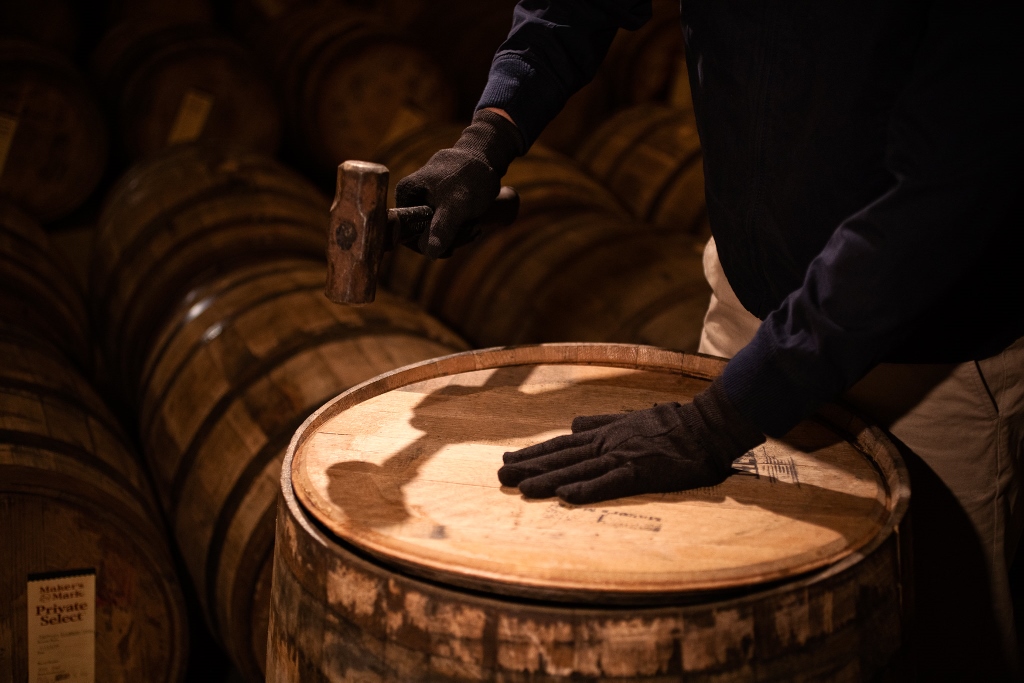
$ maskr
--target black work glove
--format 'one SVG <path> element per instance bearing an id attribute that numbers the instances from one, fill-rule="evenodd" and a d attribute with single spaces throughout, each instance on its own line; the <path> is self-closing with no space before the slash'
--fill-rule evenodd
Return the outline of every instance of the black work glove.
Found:
<path id="1" fill-rule="evenodd" d="M 489 208 L 499 192 L 501 179 L 514 159 L 524 153 L 524 141 L 516 125 L 492 111 L 479 110 L 453 147 L 436 152 L 423 167 L 400 181 L 396 187 L 396 206 L 403 207 L 428 205 L 434 209 L 434 215 L 428 231 L 419 236 L 418 242 L 406 245 L 431 258 L 448 256 L 463 234 L 471 231 L 473 222 Z"/>
<path id="2" fill-rule="evenodd" d="M 506 486 L 517 486 L 527 498 L 558 497 L 569 503 L 577 505 L 645 493 L 670 492 L 715 485 L 728 478 L 733 460 L 765 441 L 764 435 L 740 415 L 717 380 L 687 404 L 669 403 L 657 404 L 652 408 L 623 414 L 576 417 L 572 423 L 572 433 L 517 451 L 504 453 L 504 466 L 497 471 L 500 482 Z"/>

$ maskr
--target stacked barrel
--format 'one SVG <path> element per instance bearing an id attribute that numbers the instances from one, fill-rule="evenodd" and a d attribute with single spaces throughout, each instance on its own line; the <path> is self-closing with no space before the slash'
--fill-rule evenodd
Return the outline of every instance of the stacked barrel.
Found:
<path id="1" fill-rule="evenodd" d="M 188 645 L 185 608 L 169 551 L 161 515 L 144 469 L 130 440 L 81 372 L 91 363 L 85 306 L 80 293 L 38 223 L 14 207 L 0 203 L 0 382 L 0 545 L 3 549 L 0 582 L 0 681 L 40 680 L 40 657 L 49 650 L 50 675 L 67 674 L 59 657 L 53 657 L 54 634 L 42 631 L 53 624 L 38 607 L 35 582 L 88 575 L 94 583 L 94 598 L 74 603 L 95 625 L 87 641 L 95 650 L 73 664 L 94 671 L 95 680 L 130 682 L 139 680 L 177 682 L 184 676 Z"/>
<path id="2" fill-rule="evenodd" d="M 161 501 L 210 624 L 242 672 L 252 680 L 260 679 L 264 662 L 276 488 L 283 451 L 298 425 L 325 401 L 349 387 L 403 365 L 465 348 L 460 339 L 412 304 L 384 293 L 374 305 L 357 309 L 332 305 L 322 295 L 325 278 L 323 256 L 328 216 L 327 202 L 311 184 L 287 169 L 260 155 L 185 145 L 133 167 L 113 188 L 100 219 L 91 285 L 104 347 L 127 401 L 137 407 L 138 431 Z"/>
<path id="3" fill-rule="evenodd" d="M 641 104 L 641 111 L 628 110 L 599 130 L 584 151 L 595 149 L 593 166 L 600 170 L 606 156 L 616 157 L 607 175 L 618 173 L 627 180 L 610 186 L 621 191 L 617 197 L 578 162 L 538 144 L 512 164 L 504 181 L 520 190 L 521 204 L 519 219 L 445 260 L 430 261 L 404 248 L 394 254 L 383 270 L 385 279 L 393 289 L 419 302 L 478 346 L 559 341 L 593 341 L 638 342 L 682 350 L 696 350 L 709 292 L 702 273 L 701 256 L 704 241 L 702 196 L 693 194 L 693 179 L 686 174 L 699 152 L 695 137 L 677 161 L 682 174 L 673 169 L 651 179 L 672 189 L 667 199 L 659 186 L 628 188 L 628 169 L 642 165 L 645 148 L 618 139 L 619 118 L 648 116 L 651 123 L 686 123 L 686 115 Z M 391 169 L 393 183 L 424 164 L 432 153 L 452 143 L 458 136 L 457 128 L 419 130 L 380 153 L 379 161 Z M 649 203 L 682 216 L 657 216 L 659 223 L 645 222 Z M 646 190 L 647 203 L 629 201 L 636 195 L 629 189 Z M 665 167 L 672 164 L 670 156 L 686 144 L 667 149 Z M 663 137 L 672 135 L 669 124 Z"/>
<path id="4" fill-rule="evenodd" d="M 595 80 L 576 96 L 504 180 L 522 195 L 519 218 L 441 261 L 430 261 L 403 247 L 386 257 L 377 303 L 356 309 L 332 305 L 322 296 L 328 196 L 336 165 L 346 159 L 378 160 L 390 168 L 392 185 L 459 137 L 486 81 L 491 57 L 509 31 L 515 0 L 476 2 L 469 0 L 107 0 L 94 6 L 69 0 L 39 0 L 0 6 L 0 358 L 0 540 L 14 559 L 0 567 L 0 653 L 0 683 L 27 679 L 26 576 L 89 570 L 97 577 L 96 680 L 180 681 L 212 676 L 205 661 L 188 661 L 188 621 L 204 653 L 206 625 L 246 681 L 263 680 L 278 476 L 285 447 L 302 420 L 339 392 L 397 367 L 466 348 L 550 341 L 613 341 L 695 350 L 708 297 L 699 259 L 707 231 L 699 147 L 689 102 L 676 0 L 654 0 L 654 19 L 637 32 L 620 32 Z"/>

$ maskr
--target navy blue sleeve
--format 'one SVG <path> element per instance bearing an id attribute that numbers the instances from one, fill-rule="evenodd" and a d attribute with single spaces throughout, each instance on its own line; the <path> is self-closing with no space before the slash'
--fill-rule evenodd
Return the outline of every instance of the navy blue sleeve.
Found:
<path id="1" fill-rule="evenodd" d="M 859 379 L 907 336 L 916 319 L 934 308 L 969 269 L 977 269 L 979 256 L 995 238 L 995 228 L 1009 221 L 1021 188 L 1021 142 L 1010 103 L 1019 101 L 1019 79 L 1012 74 L 1020 57 L 1007 4 L 942 2 L 931 7 L 923 40 L 909 79 L 889 118 L 886 166 L 892 180 L 885 192 L 839 225 L 821 253 L 811 262 L 802 285 L 765 319 L 752 342 L 729 363 L 722 378 L 727 393 L 740 412 L 769 436 L 780 436 L 824 402 L 833 399 Z"/>
<path id="2" fill-rule="evenodd" d="M 556 116 L 570 96 L 592 80 L 619 28 L 636 30 L 651 18 L 651 0 L 521 0 L 514 10 L 513 25 L 508 37 L 498 50 L 492 62 L 488 82 L 476 108 L 494 107 L 502 109 L 509 114 L 524 136 L 527 147 L 533 143 L 547 124 Z"/>

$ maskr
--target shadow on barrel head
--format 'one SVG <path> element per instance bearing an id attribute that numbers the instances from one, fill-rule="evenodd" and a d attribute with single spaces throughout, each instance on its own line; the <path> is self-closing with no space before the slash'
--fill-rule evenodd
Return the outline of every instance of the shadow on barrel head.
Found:
<path id="1" fill-rule="evenodd" d="M 526 412 L 532 403 L 539 407 L 552 402 L 574 401 L 580 392 L 622 386 L 622 380 L 587 380 L 539 394 L 521 391 L 532 370 L 528 365 L 496 369 L 481 386 L 446 385 L 425 396 L 415 409 L 410 425 L 423 432 L 420 437 L 380 464 L 359 460 L 339 462 L 328 467 L 328 493 L 332 501 L 344 510 L 347 518 L 358 525 L 376 529 L 400 525 L 413 519 L 403 488 L 416 479 L 424 465 L 447 446 L 466 442 L 454 438 L 448 416 L 471 413 L 473 407 L 467 399 L 502 387 L 518 389 L 515 401 Z M 753 452 L 736 461 L 733 476 L 718 486 L 666 494 L 652 494 L 605 501 L 594 506 L 602 508 L 625 508 L 644 505 L 653 499 L 721 503 L 728 498 L 743 505 L 758 506 L 772 513 L 834 530 L 848 540 L 849 527 L 840 518 L 820 513 L 822 509 L 848 510 L 859 509 L 865 516 L 881 519 L 886 512 L 882 502 L 801 482 L 792 464 L 782 463 L 758 466 Z M 509 419 L 488 421 L 471 438 L 492 441 L 520 439 L 551 433 L 548 427 L 537 429 L 537 423 Z M 796 429 L 788 440 L 804 450 L 826 446 L 840 439 L 836 437 L 818 441 L 828 432 L 823 428 L 804 427 L 813 430 L 814 440 Z M 505 495 L 520 495 L 516 488 L 500 487 Z M 802 504 L 815 499 L 819 504 L 812 506 Z M 767 494 L 764 489 L 766 483 L 773 487 Z"/>

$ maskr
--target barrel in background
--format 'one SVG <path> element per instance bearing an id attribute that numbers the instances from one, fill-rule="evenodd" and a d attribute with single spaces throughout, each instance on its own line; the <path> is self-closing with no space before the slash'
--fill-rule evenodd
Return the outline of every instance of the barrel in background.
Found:
<path id="1" fill-rule="evenodd" d="M 351 386 L 396 367 L 464 348 L 460 340 L 414 306 L 380 291 L 376 303 L 360 308 L 333 305 L 322 296 L 326 268 L 318 263 L 281 261 L 240 269 L 197 290 L 194 318 L 186 308 L 168 323 L 147 364 L 139 424 L 141 438 L 197 590 L 204 602 L 209 620 L 241 670 L 253 681 L 261 676 L 265 651 L 276 489 L 284 449 L 298 425 L 327 400 Z"/>
<path id="2" fill-rule="evenodd" d="M 5 207 L 0 210 L 0 419 L 0 571 L 0 669 L 0 681 L 11 683 L 29 679 L 28 652 L 41 644 L 28 642 L 28 577 L 86 571 L 95 574 L 95 679 L 114 682 L 149 681 L 175 683 L 183 679 L 188 652 L 187 619 L 161 516 L 146 475 L 125 432 L 64 351 L 88 355 L 90 347 L 84 328 L 85 306 L 70 282 L 71 275 L 50 249 L 44 233 L 27 218 Z"/>
<path id="3" fill-rule="evenodd" d="M 100 111 L 90 89 L 73 64 L 61 54 L 36 44 L 13 38 L 1 38 L 0 43 L 0 195 L 16 203 L 43 223 L 65 216 L 84 202 L 100 181 L 107 159 L 107 133 Z"/>
<path id="4" fill-rule="evenodd" d="M 195 142 L 216 144 L 223 147 L 269 153 L 276 151 L 280 133 L 280 121 L 276 102 L 270 86 L 252 56 L 241 46 L 203 24 L 165 24 L 159 19 L 123 21 L 108 32 L 94 54 L 92 65 L 107 99 L 123 151 L 129 159 L 146 156 L 172 145 Z"/>
<path id="5" fill-rule="evenodd" d="M 289 137 L 294 153 L 316 173 L 333 176 L 336 165 L 347 159 L 368 159 L 381 142 L 387 139 L 402 110 L 409 110 L 429 122 L 447 121 L 454 111 L 454 93 L 443 72 L 426 53 L 413 45 L 410 40 L 373 15 L 340 6 L 320 5 L 293 11 L 257 30 L 249 43 L 266 55 L 284 108 Z"/>
<path id="6" fill-rule="evenodd" d="M 634 216 L 664 230 L 686 233 L 707 239 L 710 234 L 704 195 L 703 160 L 693 112 L 650 103 L 625 109 L 601 125 L 578 151 L 576 157 L 589 172 L 602 182 L 629 207 Z"/>
<path id="7" fill-rule="evenodd" d="M 414 299 L 477 346 L 564 341 L 608 341 L 652 344 L 679 350 L 696 350 L 710 291 L 703 277 L 701 258 L 703 242 L 691 236 L 662 230 L 629 217 L 626 207 L 574 161 L 539 144 L 513 163 L 503 181 L 517 188 L 521 196 L 520 214 L 515 222 L 462 249 L 448 259 L 430 261 L 404 247 L 396 250 L 382 268 L 382 279 L 395 291 Z M 433 152 L 451 144 L 459 135 L 455 127 L 423 128 L 394 143 L 377 158 L 391 169 L 392 184 L 420 167 Z"/>
<path id="8" fill-rule="evenodd" d="M 198 285 L 243 264 L 289 255 L 322 260 L 325 240 L 326 200 L 303 178 L 264 156 L 196 146 L 186 146 L 169 150 L 129 169 L 110 192 L 99 220 L 91 273 L 90 295 L 103 347 L 128 396 L 136 396 L 139 369 L 164 321 L 179 308 L 194 304 L 190 292 Z"/>
<path id="9" fill-rule="evenodd" d="M 382 292 L 374 305 L 360 308 L 333 305 L 322 295 L 327 271 L 323 259 L 328 218 L 327 201 L 312 186 L 271 161 L 257 155 L 217 153 L 192 146 L 168 152 L 129 171 L 108 200 L 101 222 L 93 271 L 97 308 L 108 332 L 106 340 L 127 397 L 135 404 L 143 450 L 156 482 L 158 494 L 211 627 L 247 680 L 261 680 L 265 651 L 275 495 L 282 453 L 295 429 L 309 413 L 346 388 L 401 365 L 465 348 L 461 340 L 415 306 Z"/>
<path id="10" fill-rule="evenodd" d="M 92 347 L 88 316 L 82 291 L 74 279 L 69 264 L 54 250 L 50 239 L 36 221 L 8 202 L 0 198 L 0 320 L 55 347 L 86 371 L 92 366 Z"/>
<path id="11" fill-rule="evenodd" d="M 521 198 L 517 223 L 537 213 L 558 214 L 579 211 L 602 212 L 610 216 L 628 217 L 628 211 L 623 204 L 573 160 L 538 143 L 532 146 L 527 154 L 512 163 L 502 182 L 516 188 Z M 399 180 L 421 168 L 434 153 L 455 143 L 463 126 L 449 125 L 422 125 L 399 137 L 377 151 L 375 158 L 390 170 L 389 203 L 394 203 L 394 189 Z M 431 261 L 409 249 L 401 248 L 386 255 L 380 278 L 391 290 L 429 307 L 435 305 L 432 282 L 435 273 L 456 268 L 448 260 Z M 456 264 L 476 247 L 472 245 L 456 253 Z"/>

